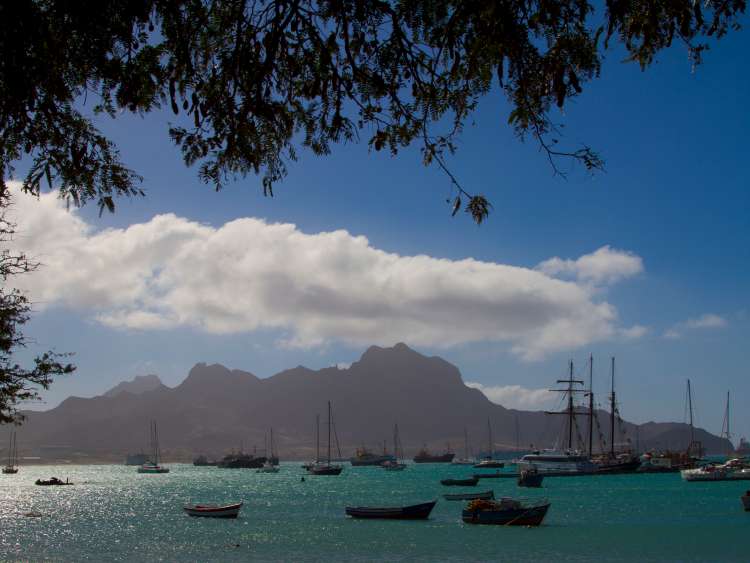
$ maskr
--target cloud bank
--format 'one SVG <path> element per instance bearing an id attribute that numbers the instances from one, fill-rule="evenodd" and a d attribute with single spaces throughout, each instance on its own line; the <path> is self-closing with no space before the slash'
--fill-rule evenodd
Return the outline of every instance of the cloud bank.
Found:
<path id="1" fill-rule="evenodd" d="M 644 271 L 643 262 L 640 257 L 630 252 L 613 249 L 607 244 L 592 253 L 582 256 L 576 260 L 554 257 L 544 261 L 537 265 L 538 270 L 552 276 L 567 276 L 583 282 L 597 285 L 614 283 L 628 277 L 636 275 Z"/>
<path id="2" fill-rule="evenodd" d="M 670 339 L 678 339 L 682 337 L 686 331 L 690 330 L 713 329 L 721 329 L 728 326 L 728 321 L 723 317 L 716 314 L 708 313 L 699 317 L 688 319 L 689 320 L 674 325 L 665 331 L 663 337 Z"/>
<path id="3" fill-rule="evenodd" d="M 643 270 L 641 259 L 633 254 L 604 247 L 576 260 L 550 259 L 535 269 L 467 259 L 449 260 L 422 255 L 404 256 L 373 247 L 366 238 L 342 230 L 309 234 L 290 224 L 271 223 L 255 218 L 240 218 L 215 228 L 167 213 L 124 229 L 96 230 L 74 211 L 68 211 L 55 194 L 44 194 L 38 199 L 16 193 L 14 210 L 18 225 L 17 246 L 44 264 L 38 272 L 18 279 L 39 307 L 62 306 L 77 310 L 110 327 L 153 331 L 185 326 L 216 334 L 241 333 L 264 329 L 280 331 L 284 346 L 314 347 L 331 342 L 387 345 L 402 341 L 421 346 L 444 347 L 479 341 L 505 343 L 523 359 L 536 360 L 551 352 L 573 348 L 623 335 L 614 306 L 600 299 L 589 282 L 610 283 Z M 555 274 L 573 274 L 574 279 L 556 279 Z"/>
<path id="4" fill-rule="evenodd" d="M 523 387 L 519 385 L 493 386 L 486 386 L 480 383 L 472 382 L 467 382 L 466 386 L 480 390 L 491 402 L 501 405 L 507 408 L 524 409 L 536 409 L 550 406 L 559 398 L 555 393 L 543 388 L 539 388 L 535 389 Z"/>

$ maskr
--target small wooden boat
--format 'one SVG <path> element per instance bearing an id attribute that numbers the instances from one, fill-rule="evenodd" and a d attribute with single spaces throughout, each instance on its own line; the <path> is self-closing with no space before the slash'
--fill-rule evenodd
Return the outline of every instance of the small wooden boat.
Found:
<path id="1" fill-rule="evenodd" d="M 189 516 L 200 517 L 225 518 L 237 518 L 243 503 L 241 502 L 236 504 L 224 505 L 222 506 L 210 504 L 187 505 L 182 508 Z"/>
<path id="2" fill-rule="evenodd" d="M 741 497 L 741 501 L 743 505 L 745 511 L 750 511 L 750 490 L 747 490 Z"/>
<path id="3" fill-rule="evenodd" d="M 483 500 L 471 501 L 462 512 L 462 518 L 465 523 L 474 524 L 537 526 L 541 524 L 551 504 L 545 499 L 528 502 L 510 498 L 503 498 L 499 501 Z"/>
<path id="4" fill-rule="evenodd" d="M 74 485 L 66 479 L 66 481 L 63 481 L 55 477 L 52 477 L 48 480 L 37 479 L 35 482 L 35 485 L 44 486 L 57 486 Z"/>
<path id="5" fill-rule="evenodd" d="M 369 519 L 403 519 L 407 520 L 426 519 L 428 518 L 437 501 L 425 503 L 403 507 L 345 507 L 345 514 L 354 518 Z"/>
<path id="6" fill-rule="evenodd" d="M 519 475 L 517 482 L 518 486 L 536 488 L 541 487 L 543 481 L 544 475 L 540 473 L 535 469 L 529 469 L 527 470 L 522 470 Z"/>
<path id="7" fill-rule="evenodd" d="M 472 477 L 467 479 L 445 479 L 440 481 L 442 485 L 447 486 L 476 486 L 479 480 L 477 476 Z"/>
<path id="8" fill-rule="evenodd" d="M 467 493 L 445 494 L 443 496 L 445 500 L 453 501 L 466 500 L 494 500 L 494 492 L 490 490 L 491 491 L 487 491 L 475 493 Z"/>

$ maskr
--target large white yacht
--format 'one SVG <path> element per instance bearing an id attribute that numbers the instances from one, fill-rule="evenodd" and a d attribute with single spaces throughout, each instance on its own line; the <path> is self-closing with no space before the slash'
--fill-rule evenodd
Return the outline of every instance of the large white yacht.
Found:
<path id="1" fill-rule="evenodd" d="M 517 462 L 519 472 L 524 469 L 535 469 L 541 472 L 553 472 L 592 473 L 597 470 L 597 466 L 584 453 L 574 450 L 565 451 L 545 450 L 525 455 Z"/>

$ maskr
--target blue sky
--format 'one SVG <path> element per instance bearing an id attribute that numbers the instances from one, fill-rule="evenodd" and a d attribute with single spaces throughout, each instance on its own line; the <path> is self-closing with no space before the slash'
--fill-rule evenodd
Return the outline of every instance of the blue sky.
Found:
<path id="1" fill-rule="evenodd" d="M 407 322 L 392 334 L 422 352 L 442 356 L 460 367 L 465 380 L 481 384 L 499 402 L 538 408 L 547 406 L 534 390 L 545 389 L 564 374 L 569 357 L 581 371 L 590 352 L 595 358 L 595 390 L 605 397 L 609 355 L 616 355 L 622 416 L 632 421 L 682 420 L 685 379 L 693 380 L 698 424 L 718 433 L 721 428 L 726 390 L 731 390 L 737 407 L 750 392 L 747 343 L 750 332 L 750 198 L 747 185 L 749 166 L 744 135 L 750 127 L 750 76 L 747 61 L 750 37 L 744 30 L 711 47 L 702 66 L 692 73 L 683 47 L 671 48 L 646 72 L 610 51 L 600 78 L 564 111 L 565 143 L 588 143 L 606 158 L 606 172 L 592 176 L 573 166 L 566 181 L 555 175 L 533 141 L 519 142 L 506 124 L 509 107 L 497 92 L 485 99 L 461 137 L 457 154 L 449 159 L 450 168 L 468 190 L 486 194 L 495 207 L 487 223 L 477 227 L 466 216 L 450 217 L 448 180 L 436 167 L 424 168 L 417 148 L 405 150 L 396 157 L 368 151 L 365 144 L 339 146 L 325 159 L 304 152 L 271 198 L 263 198 L 259 178 L 248 177 L 217 193 L 197 180 L 196 170 L 185 168 L 166 134 L 167 113 L 145 118 L 124 116 L 100 125 L 119 145 L 125 162 L 145 177 L 146 198 L 119 201 L 116 214 L 99 217 L 94 205 L 78 212 L 78 219 L 95 232 L 150 223 L 156 215 L 171 213 L 179 220 L 220 230 L 230 221 L 247 217 L 297 226 L 290 240 L 340 230 L 367 238 L 369 248 L 402 257 L 422 256 L 454 262 L 466 259 L 530 269 L 553 257 L 572 261 L 604 247 L 641 260 L 642 268 L 611 283 L 591 283 L 573 273 L 553 273 L 587 294 L 585 307 L 605 303 L 616 312 L 616 321 L 598 321 L 584 342 L 549 346 L 533 359 L 513 348 L 519 341 L 497 336 L 487 341 L 471 332 L 471 318 L 462 319 L 460 341 L 446 345 L 451 326 L 442 326 L 411 341 Z M 218 333 L 188 322 L 148 328 L 108 317 L 107 303 L 97 302 L 86 282 L 79 282 L 73 299 L 48 289 L 34 296 L 41 305 L 28 330 L 39 346 L 76 352 L 77 374 L 57 382 L 45 396 L 44 409 L 71 395 L 92 396 L 138 374 L 157 373 L 167 385 L 178 384 L 196 361 L 217 362 L 264 377 L 300 364 L 313 368 L 355 361 L 367 345 L 335 336 L 343 331 L 316 317 L 306 327 L 304 346 L 288 345 L 298 335 L 283 323 L 247 330 L 247 324 Z M 750 422 L 736 406 L 732 422 L 738 433 L 750 436 Z M 373 343 L 391 344 L 387 326 L 372 328 Z M 238 303 L 250 298 L 240 281 L 233 281 Z M 293 252 L 312 252 L 319 239 L 312 237 Z M 53 258 L 43 246 L 36 246 L 44 263 Z M 635 327 L 644 334 L 630 339 L 624 331 Z M 248 253 L 258 252 L 257 240 L 247 240 Z M 296 275 L 304 278 L 312 273 L 308 262 Z M 315 327 L 325 327 L 325 337 L 314 339 Z M 194 273 L 208 267 L 196 256 Z M 493 293 L 492 285 L 478 285 L 477 292 Z M 401 273 L 409 264 L 401 260 L 396 268 Z M 428 262 L 428 268 L 442 267 L 437 260 Z M 56 284 L 49 269 L 46 284 Z M 429 277 L 418 279 L 428 290 Z"/>

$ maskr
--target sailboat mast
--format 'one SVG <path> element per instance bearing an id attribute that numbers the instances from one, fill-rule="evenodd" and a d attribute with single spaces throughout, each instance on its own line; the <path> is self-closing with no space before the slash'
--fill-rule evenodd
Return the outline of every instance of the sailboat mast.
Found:
<path id="1" fill-rule="evenodd" d="M 488 428 L 488 450 L 489 454 L 488 455 L 489 459 L 493 459 L 494 456 L 492 438 L 492 431 L 489 416 L 487 420 Z"/>
<path id="2" fill-rule="evenodd" d="M 593 454 L 593 434 L 594 412 L 593 385 L 593 353 L 590 356 L 590 366 L 589 407 L 589 442 L 588 446 L 589 456 L 590 458 Z"/>
<path id="3" fill-rule="evenodd" d="M 319 451 L 320 447 L 319 438 L 320 438 L 319 433 L 319 414 L 316 414 L 316 462 L 320 462 L 320 456 Z"/>
<path id="4" fill-rule="evenodd" d="M 611 359 L 611 394 L 610 398 L 611 402 L 610 407 L 611 412 L 610 415 L 610 432 L 611 442 L 610 447 L 612 458 L 615 454 L 615 416 L 616 400 L 614 384 L 615 374 L 615 359 L 613 355 Z"/>
<path id="5" fill-rule="evenodd" d="M 690 378 L 687 381 L 687 388 L 689 411 L 690 439 L 690 444 L 688 450 L 688 454 L 692 448 L 694 441 L 693 411 L 692 404 L 692 398 Z"/>
<path id="6" fill-rule="evenodd" d="M 465 427 L 464 430 L 465 446 L 464 451 L 464 459 L 469 459 L 468 452 L 468 437 L 467 430 Z"/>
<path id="7" fill-rule="evenodd" d="M 569 376 L 568 409 L 568 414 L 569 418 L 568 423 L 569 436 L 568 445 L 568 450 L 572 450 L 573 436 L 574 415 L 573 394 L 573 362 L 574 361 L 570 360 L 569 369 Z"/>
<path id="8" fill-rule="evenodd" d="M 10 435 L 9 440 L 8 461 L 7 465 L 10 467 L 11 465 L 12 456 L 13 448 L 13 442 L 14 432 L 11 432 Z"/>
<path id="9" fill-rule="evenodd" d="M 328 437 L 327 462 L 330 466 L 331 460 L 331 405 L 329 400 L 328 403 Z"/>

